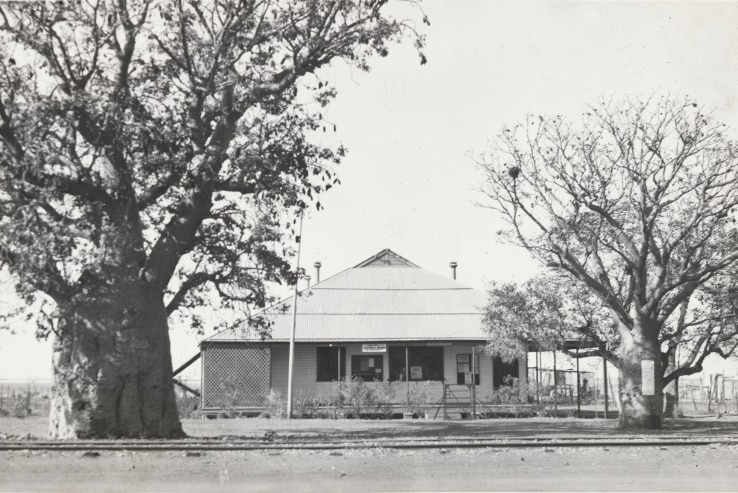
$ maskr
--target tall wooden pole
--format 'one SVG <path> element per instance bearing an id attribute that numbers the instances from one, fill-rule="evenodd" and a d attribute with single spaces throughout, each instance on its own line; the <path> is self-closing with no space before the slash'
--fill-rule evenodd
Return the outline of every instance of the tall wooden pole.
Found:
<path id="1" fill-rule="evenodd" d="M 555 410 L 554 416 L 558 418 L 558 407 L 557 378 L 556 373 L 557 369 L 556 360 L 556 351 L 554 348 L 553 353 L 553 373 L 554 395 L 554 412 Z"/>
<path id="2" fill-rule="evenodd" d="M 294 369 L 295 337 L 296 327 L 297 305 L 300 267 L 301 239 L 302 234 L 303 216 L 301 211 L 300 219 L 299 233 L 297 237 L 298 249 L 297 253 L 296 274 L 292 311 L 292 326 L 289 343 L 288 383 L 287 408 L 287 418 L 292 420 L 293 414 L 293 379 Z M 340 363 L 339 365 L 339 373 L 340 371 Z"/>
<path id="3" fill-rule="evenodd" d="M 581 419 L 581 389 L 580 378 L 579 355 L 579 343 L 578 341 L 576 351 L 576 364 L 577 386 L 577 417 Z"/>

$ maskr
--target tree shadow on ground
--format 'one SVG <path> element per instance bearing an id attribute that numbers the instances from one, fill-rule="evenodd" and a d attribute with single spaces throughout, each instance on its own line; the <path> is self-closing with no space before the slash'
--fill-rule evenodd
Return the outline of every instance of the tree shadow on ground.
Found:
<path id="1" fill-rule="evenodd" d="M 536 418 L 465 420 L 354 420 L 316 421 L 307 419 L 295 424 L 297 420 L 271 420 L 267 423 L 261 423 L 259 428 L 247 431 L 248 423 L 243 430 L 246 434 L 235 433 L 230 435 L 219 435 L 219 439 L 260 438 L 268 440 L 297 438 L 304 439 L 355 439 L 446 438 L 514 439 L 555 438 L 627 438 L 655 436 L 738 436 L 738 418 L 726 420 L 711 417 L 707 418 L 684 418 L 667 420 L 661 430 L 620 430 L 615 419 Z"/>

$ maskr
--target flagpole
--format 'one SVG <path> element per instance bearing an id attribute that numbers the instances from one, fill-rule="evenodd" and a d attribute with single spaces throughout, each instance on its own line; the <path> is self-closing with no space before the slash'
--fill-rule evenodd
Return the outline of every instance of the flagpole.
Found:
<path id="1" fill-rule="evenodd" d="M 289 355 L 288 378 L 287 409 L 287 419 L 292 419 L 293 415 L 293 377 L 294 367 L 295 345 L 296 320 L 297 312 L 298 286 L 299 281 L 300 265 L 301 242 L 303 219 L 303 214 L 301 210 L 300 215 L 300 220 L 299 233 L 297 237 L 298 248 L 297 253 L 296 274 L 292 310 L 292 325 L 289 342 Z"/>

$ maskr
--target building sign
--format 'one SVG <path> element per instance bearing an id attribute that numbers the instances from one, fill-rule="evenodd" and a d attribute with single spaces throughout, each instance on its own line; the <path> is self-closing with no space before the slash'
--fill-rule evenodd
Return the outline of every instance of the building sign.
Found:
<path id="1" fill-rule="evenodd" d="M 386 344 L 363 344 L 362 347 L 362 352 L 367 353 L 367 352 L 372 353 L 380 352 L 383 353 L 387 351 L 387 347 Z"/>
<path id="2" fill-rule="evenodd" d="M 453 342 L 428 342 L 427 345 L 429 347 L 444 347 L 453 346 Z"/>
<path id="3" fill-rule="evenodd" d="M 422 380 L 423 378 L 422 366 L 411 366 L 410 369 L 410 378 L 413 380 Z"/>
<path id="4" fill-rule="evenodd" d="M 650 396 L 655 395 L 655 368 L 653 360 L 642 360 L 641 363 L 642 395 L 646 396 Z"/>

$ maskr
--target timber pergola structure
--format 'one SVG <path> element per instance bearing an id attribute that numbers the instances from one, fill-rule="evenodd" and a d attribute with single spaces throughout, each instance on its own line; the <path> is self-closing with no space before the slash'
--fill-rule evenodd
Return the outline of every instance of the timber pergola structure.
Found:
<path id="1" fill-rule="evenodd" d="M 534 342 L 528 342 L 528 352 L 535 353 L 534 361 L 536 365 L 527 367 L 535 369 L 536 396 L 537 402 L 540 402 L 540 375 L 543 370 L 541 367 L 541 353 L 546 352 L 552 353 L 553 359 L 554 415 L 557 415 L 558 409 L 558 388 L 556 376 L 557 368 L 556 352 L 561 351 L 567 353 L 575 359 L 576 365 L 576 382 L 577 390 L 576 394 L 577 408 L 577 417 L 581 417 L 581 398 L 582 390 L 580 364 L 581 357 L 594 357 L 591 355 L 580 355 L 581 351 L 589 352 L 596 351 L 598 348 L 595 342 L 582 338 L 571 338 L 565 340 L 555 348 L 548 347 L 544 348 Z M 609 404 L 608 377 L 607 359 L 601 355 L 603 363 L 604 418 L 608 419 Z"/>

